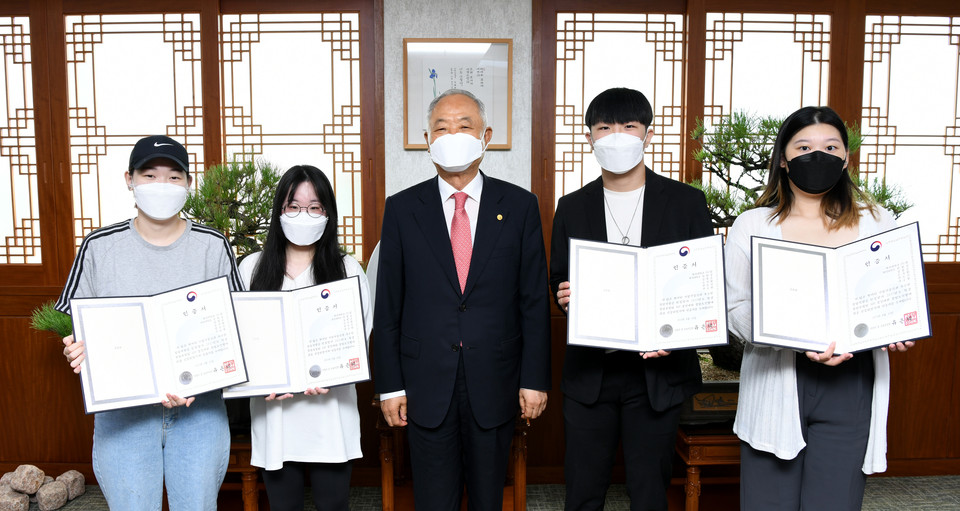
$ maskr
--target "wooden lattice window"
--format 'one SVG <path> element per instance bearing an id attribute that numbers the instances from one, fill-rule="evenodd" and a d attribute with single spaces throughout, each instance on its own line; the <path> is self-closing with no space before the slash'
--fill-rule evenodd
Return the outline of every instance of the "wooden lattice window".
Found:
<path id="1" fill-rule="evenodd" d="M 221 21 L 221 38 L 224 134 L 227 158 L 262 158 L 285 169 L 297 164 L 311 164 L 323 170 L 335 188 L 340 219 L 340 241 L 346 250 L 362 256 L 362 226 L 360 100 L 360 31 L 358 13 L 329 12 L 310 14 L 245 14 L 223 15 Z"/>
<path id="2" fill-rule="evenodd" d="M 192 174 L 202 173 L 203 156 L 199 14 L 159 14 L 113 15 L 96 14 L 65 17 L 68 78 L 71 166 L 75 242 L 78 247 L 84 236 L 95 229 L 134 216 L 134 200 L 122 177 L 128 168 L 130 151 L 138 139 L 148 135 L 165 134 L 175 138 L 185 145 L 190 155 Z"/>
<path id="3" fill-rule="evenodd" d="M 0 66 L 0 78 L 4 86 L 0 91 L 3 95 L 0 105 L 0 172 L 4 177 L 0 182 L 0 264 L 41 264 L 40 229 L 40 207 L 38 196 L 37 167 L 29 20 L 25 17 L 0 17 L 0 48 L 2 55 Z"/>
<path id="4" fill-rule="evenodd" d="M 914 206 L 901 217 L 901 222 L 919 221 L 924 259 L 928 261 L 960 261 L 960 182 L 957 178 L 960 164 L 960 17 L 867 16 L 865 31 L 864 91 L 862 129 L 866 139 L 860 156 L 860 173 L 870 179 L 880 179 L 900 187 Z"/>
<path id="5" fill-rule="evenodd" d="M 705 91 L 703 119 L 708 130 L 724 116 L 736 112 L 765 116 L 785 117 L 802 106 L 827 104 L 830 45 L 830 16 L 817 14 L 728 13 L 707 13 L 706 36 Z M 721 181 L 713 178 L 712 185 L 723 186 Z M 703 175 L 704 180 L 710 180 L 710 175 Z"/>
<path id="6" fill-rule="evenodd" d="M 681 111 L 684 25 L 682 14 L 639 14 L 557 13 L 556 101 L 555 124 L 556 165 L 555 200 L 599 176 L 600 169 L 584 136 L 583 116 L 590 101 L 602 91 L 617 86 L 634 88 L 644 93 L 653 106 L 654 114 L 653 126 L 656 135 L 645 157 L 645 163 L 656 171 L 675 179 L 679 178 L 681 170 Z"/>

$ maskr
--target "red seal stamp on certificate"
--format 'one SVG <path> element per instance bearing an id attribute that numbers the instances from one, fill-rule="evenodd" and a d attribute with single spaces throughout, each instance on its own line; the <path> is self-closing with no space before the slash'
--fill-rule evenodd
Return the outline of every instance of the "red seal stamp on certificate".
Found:
<path id="1" fill-rule="evenodd" d="M 707 320 L 705 323 L 705 331 L 708 332 L 716 332 L 717 330 L 717 320 Z"/>
<path id="2" fill-rule="evenodd" d="M 359 370 L 360 368 L 360 363 L 359 358 L 351 358 L 349 361 L 349 368 L 351 371 L 354 370 Z"/>
<path id="3" fill-rule="evenodd" d="M 235 371 L 236 369 L 236 365 L 234 360 L 228 360 L 230 361 L 225 361 L 223 364 L 223 369 L 225 373 L 230 373 Z"/>
<path id="4" fill-rule="evenodd" d="M 916 311 L 904 314 L 903 322 L 905 326 L 915 325 L 918 321 L 918 316 Z"/>

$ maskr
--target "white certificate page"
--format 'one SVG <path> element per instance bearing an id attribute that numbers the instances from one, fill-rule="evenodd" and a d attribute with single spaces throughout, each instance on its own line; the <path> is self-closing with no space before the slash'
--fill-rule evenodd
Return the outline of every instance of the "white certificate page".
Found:
<path id="1" fill-rule="evenodd" d="M 183 397 L 223 388 L 247 380 L 245 366 L 231 294 L 224 278 L 220 286 L 210 281 L 172 292 L 161 294 L 151 298 L 160 309 L 156 319 L 161 321 L 167 336 L 164 343 L 168 352 L 166 358 L 170 364 L 170 374 L 174 376 L 170 390 L 164 391 Z"/>
<path id="2" fill-rule="evenodd" d="M 86 344 L 86 359 L 82 365 L 81 380 L 87 413 L 148 404 L 154 404 L 166 399 L 166 393 L 187 397 L 246 381 L 246 373 L 233 306 L 225 277 L 211 280 L 149 297 L 82 298 L 70 300 L 76 338 Z"/>
<path id="3" fill-rule="evenodd" d="M 844 296 L 848 317 L 844 338 L 848 341 L 845 351 L 857 351 L 930 336 L 931 332 L 918 225 L 914 223 L 866 239 L 862 242 L 844 247 L 840 255 L 845 276 Z"/>
<path id="4" fill-rule="evenodd" d="M 764 239 L 753 244 L 753 302 L 755 327 L 754 342 L 790 347 L 801 350 L 824 351 L 831 341 L 828 333 L 829 311 L 827 269 L 829 250 L 808 245 Z"/>
<path id="5" fill-rule="evenodd" d="M 652 314 L 651 320 L 656 332 L 654 348 L 667 350 L 727 344 L 726 310 L 722 236 L 716 235 L 680 243 L 649 248 L 648 281 L 652 284 L 653 302 L 649 310 Z"/>
<path id="6" fill-rule="evenodd" d="M 568 307 L 568 339 L 571 344 L 632 350 L 640 350 L 639 316 L 640 312 L 639 279 L 638 275 L 640 252 L 634 247 L 605 243 L 598 243 L 570 239 L 570 262 L 571 301 Z"/>
<path id="7" fill-rule="evenodd" d="M 306 387 L 330 387 L 368 380 L 370 376 L 365 331 L 360 293 L 360 282 L 358 277 L 350 277 L 345 279 L 294 291 L 297 297 L 300 320 L 299 328 L 303 346 L 304 357 L 299 369 L 306 382 Z"/>
<path id="8" fill-rule="evenodd" d="M 82 364 L 81 379 L 86 408 L 89 412 L 142 404 L 153 404 L 167 398 L 160 393 L 157 378 L 157 364 L 154 358 L 151 334 L 147 328 L 145 305 L 134 298 L 110 298 L 91 301 L 72 300 L 71 309 L 74 326 L 75 340 L 85 342 L 85 359 Z"/>
<path id="9" fill-rule="evenodd" d="M 257 396 L 264 395 L 302 392 L 305 388 L 302 382 L 295 382 L 291 377 L 293 367 L 302 359 L 300 343 L 296 342 L 297 336 L 290 333 L 292 321 L 287 321 L 287 312 L 291 305 L 285 298 L 290 294 L 283 292 L 233 292 L 233 299 L 249 380 L 245 383 L 224 389 L 224 398 Z"/>
<path id="10" fill-rule="evenodd" d="M 640 351 L 670 350 L 725 344 L 727 340 L 722 236 L 716 235 L 683 242 L 647 248 L 576 239 L 570 239 L 570 279 L 571 299 L 568 312 L 568 344 L 601 348 Z"/>

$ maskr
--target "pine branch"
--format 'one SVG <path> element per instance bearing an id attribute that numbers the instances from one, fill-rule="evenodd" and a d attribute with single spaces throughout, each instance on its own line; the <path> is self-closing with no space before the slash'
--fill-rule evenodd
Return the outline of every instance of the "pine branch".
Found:
<path id="1" fill-rule="evenodd" d="M 31 319 L 31 327 L 36 330 L 53 332 L 60 337 L 66 337 L 72 334 L 73 328 L 71 316 L 56 310 L 52 300 L 41 305 L 32 312 Z"/>

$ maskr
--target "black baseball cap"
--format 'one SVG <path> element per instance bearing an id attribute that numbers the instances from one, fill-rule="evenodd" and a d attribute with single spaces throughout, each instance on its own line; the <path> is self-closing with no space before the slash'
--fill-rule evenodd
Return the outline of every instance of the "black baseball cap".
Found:
<path id="1" fill-rule="evenodd" d="M 166 158 L 175 162 L 183 171 L 189 175 L 189 156 L 184 146 L 175 140 L 169 137 L 161 135 L 156 135 L 143 138 L 138 141 L 131 152 L 128 171 L 132 171 L 143 168 L 150 160 L 157 158 Z"/>

